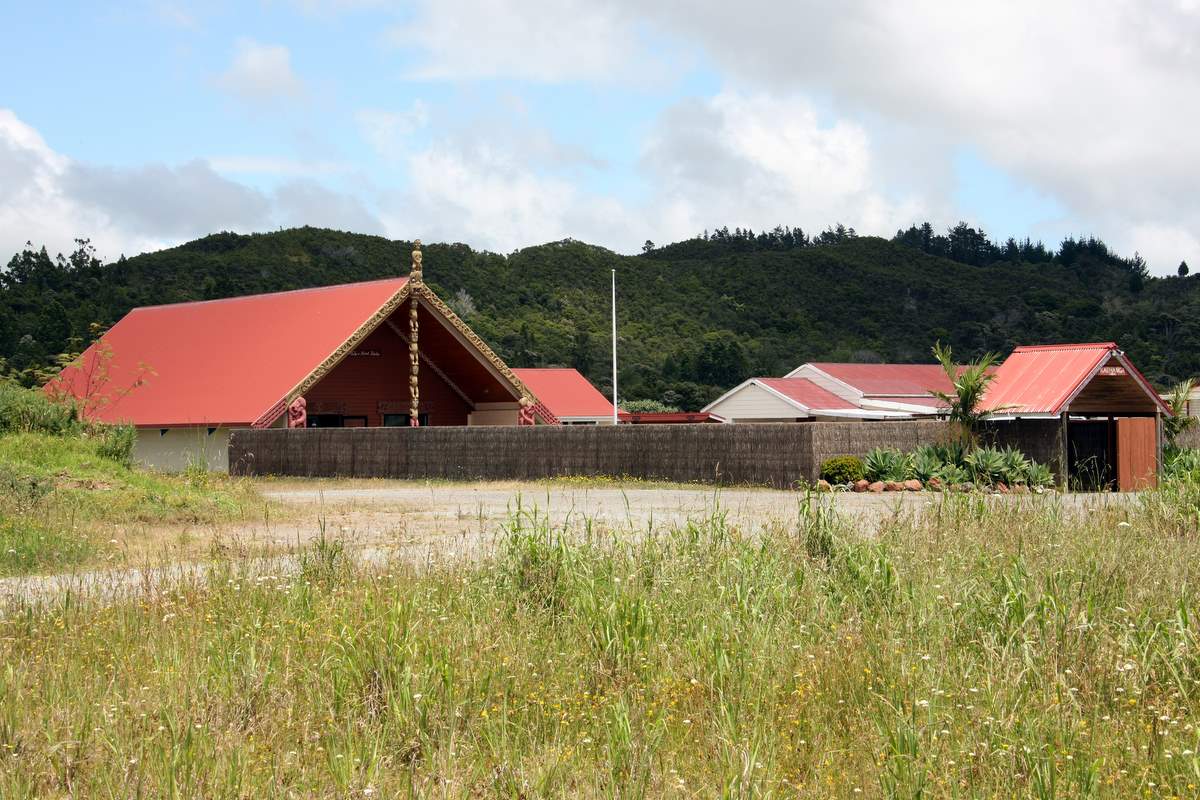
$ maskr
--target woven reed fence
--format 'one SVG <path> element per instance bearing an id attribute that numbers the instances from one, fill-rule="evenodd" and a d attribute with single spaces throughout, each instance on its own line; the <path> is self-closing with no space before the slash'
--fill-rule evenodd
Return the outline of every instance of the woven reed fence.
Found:
<path id="1" fill-rule="evenodd" d="M 873 447 L 895 447 L 905 450 L 942 439 L 947 428 L 934 420 L 871 423 L 791 423 L 752 425 L 662 425 L 315 429 L 239 429 L 232 432 L 229 450 L 230 469 L 234 474 L 327 477 L 365 477 L 505 480 L 573 476 L 618 476 L 688 482 L 789 486 L 798 480 L 815 480 L 822 461 L 838 454 L 863 455 Z"/>
<path id="2" fill-rule="evenodd" d="M 1200 448 L 1200 426 L 1194 426 L 1178 435 L 1175 441 L 1176 446 L 1186 448 Z"/>

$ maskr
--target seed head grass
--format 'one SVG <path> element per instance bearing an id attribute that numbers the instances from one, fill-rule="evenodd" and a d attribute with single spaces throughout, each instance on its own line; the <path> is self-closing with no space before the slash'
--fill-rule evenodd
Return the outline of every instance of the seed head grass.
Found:
<path id="1" fill-rule="evenodd" d="M 792 524 L 743 531 L 720 510 L 676 527 L 616 536 L 594 528 L 569 534 L 532 508 L 514 512 L 488 558 L 359 568 L 336 541 L 321 539 L 287 575 L 240 563 L 220 563 L 210 575 L 110 605 L 67 598 L 48 605 L 11 608 L 0 623 L 0 796 L 294 797 L 1192 797 L 1200 786 L 1196 569 L 1200 549 L 1194 525 L 1161 530 L 1166 498 L 1079 515 L 1052 497 L 1009 503 L 948 494 L 920 515 L 898 515 L 869 537 L 815 495 L 802 499 Z"/>
<path id="2" fill-rule="evenodd" d="M 62 436 L 33 432 L 0 434 L 0 576 L 70 569 L 94 562 L 110 563 L 104 556 L 113 554 L 107 544 L 115 531 L 133 531 L 154 524 L 209 524 L 255 516 L 266 504 L 248 483 L 221 474 L 192 470 L 178 476 L 140 470 L 105 455 L 105 439 L 82 435 Z"/>

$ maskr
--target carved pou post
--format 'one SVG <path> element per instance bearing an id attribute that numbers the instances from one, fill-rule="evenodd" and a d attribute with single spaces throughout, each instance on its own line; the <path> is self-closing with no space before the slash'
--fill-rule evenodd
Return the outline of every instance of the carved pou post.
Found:
<path id="1" fill-rule="evenodd" d="M 409 382 L 410 394 L 410 427 L 419 427 L 419 347 L 418 294 L 417 290 L 422 282 L 422 263 L 421 242 L 416 240 L 412 253 L 412 265 L 409 279 L 411 296 L 409 316 L 410 335 L 409 340 L 410 372 Z"/>
<path id="2" fill-rule="evenodd" d="M 297 396 L 287 408 L 287 428 L 305 428 L 307 423 L 306 406 L 306 399 L 302 396 Z"/>
<path id="3" fill-rule="evenodd" d="M 534 402 L 528 397 L 522 396 L 519 401 L 518 426 L 533 426 L 535 423 L 535 413 Z"/>

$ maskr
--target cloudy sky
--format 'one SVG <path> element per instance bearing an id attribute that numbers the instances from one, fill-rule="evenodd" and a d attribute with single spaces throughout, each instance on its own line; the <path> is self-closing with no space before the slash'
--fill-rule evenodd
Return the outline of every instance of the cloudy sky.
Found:
<path id="1" fill-rule="evenodd" d="M 883 236 L 926 218 L 942 228 L 963 218 L 998 238 L 1027 236 L 1053 243 L 1068 234 L 1100 236 L 1126 255 L 1140 250 L 1156 273 L 1172 271 L 1181 259 L 1200 262 L 1200 0 L 986 2 L 702 0 L 242 0 L 134 0 L 123 4 L 5 3 L 0 61 L 0 260 L 28 241 L 65 251 L 75 236 L 90 237 L 107 259 L 173 244 L 217 230 L 257 231 L 306 224 L 433 241 L 458 241 L 503 252 L 568 236 L 634 253 L 646 239 L 669 242 L 715 227 L 792 225 L 815 231 L 837 222 Z"/>

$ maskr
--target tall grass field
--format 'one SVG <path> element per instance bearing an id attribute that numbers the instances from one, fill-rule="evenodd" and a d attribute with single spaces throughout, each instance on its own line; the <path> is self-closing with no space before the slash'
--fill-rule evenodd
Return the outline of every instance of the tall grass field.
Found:
<path id="1" fill-rule="evenodd" d="M 73 406 L 50 401 L 44 394 L 0 378 L 0 576 L 69 570 L 111 563 L 126 552 L 122 548 L 152 525 L 215 524 L 261 513 L 263 501 L 246 483 L 196 469 L 182 475 L 167 475 L 136 469 L 131 462 L 136 432 L 130 427 L 89 424 L 81 419 Z"/>
<path id="2" fill-rule="evenodd" d="M 534 511 L 517 512 L 497 536 L 494 558 L 357 568 L 335 541 L 320 541 L 286 574 L 232 564 L 218 565 L 209 582 L 181 584 L 108 606 L 64 597 L 45 606 L 9 608 L 0 624 L 0 797 L 619 797 L 1078 798 L 1193 797 L 1200 793 L 1200 661 L 1197 602 L 1199 550 L 1193 496 L 1173 489 L 1080 515 L 1051 495 L 1002 504 L 976 495 L 943 495 L 918 516 L 893 519 L 870 537 L 836 514 L 830 499 L 799 495 L 794 522 L 761 531 L 738 530 L 715 504 L 708 516 L 672 529 L 566 536 Z"/>

